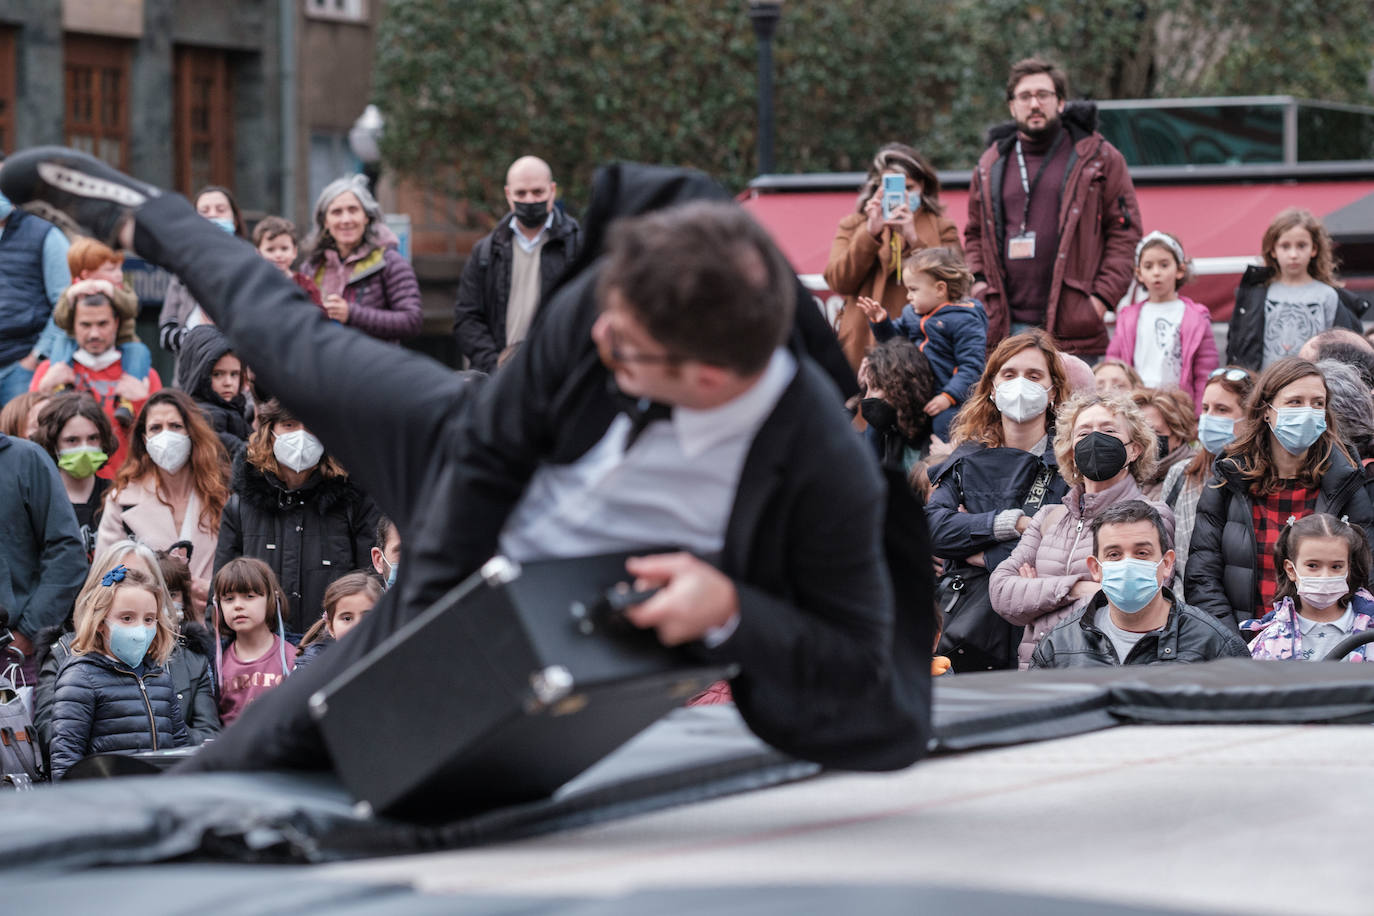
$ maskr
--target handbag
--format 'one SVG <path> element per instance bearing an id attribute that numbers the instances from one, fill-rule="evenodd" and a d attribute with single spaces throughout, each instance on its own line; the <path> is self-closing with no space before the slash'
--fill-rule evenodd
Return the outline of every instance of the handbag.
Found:
<path id="1" fill-rule="evenodd" d="M 0 673 L 0 788 L 10 788 L 21 791 L 31 789 L 34 783 L 42 780 L 40 756 L 37 746 L 37 731 L 33 723 L 31 708 L 31 688 L 21 684 L 22 676 L 16 662 Z"/>
<path id="2" fill-rule="evenodd" d="M 948 657 L 955 672 L 1008 669 L 1016 666 L 1016 652 L 1023 628 L 1009 623 L 992 609 L 990 599 L 990 571 L 955 560 L 937 582 L 936 602 L 945 618 L 937 653 Z M 1029 517 L 1039 510 L 1045 498 L 1053 472 L 1049 466 L 1043 466 L 1031 486 L 1021 507 L 1023 513 Z M 961 505 L 963 501 L 962 479 L 956 468 L 953 474 Z"/>

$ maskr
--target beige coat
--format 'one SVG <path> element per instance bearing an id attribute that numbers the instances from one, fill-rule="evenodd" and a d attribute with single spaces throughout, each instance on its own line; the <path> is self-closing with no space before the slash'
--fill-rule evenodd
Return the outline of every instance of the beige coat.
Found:
<path id="1" fill-rule="evenodd" d="M 893 230 L 884 228 L 881 238 L 876 238 L 868 232 L 866 215 L 860 212 L 847 215 L 839 224 L 824 277 L 831 290 L 846 297 L 845 306 L 839 317 L 838 335 L 842 349 L 851 365 L 856 371 L 866 351 L 874 342 L 867 318 L 854 301 L 859 295 L 881 302 L 891 319 L 898 319 L 907 300 L 907 292 L 904 285 L 896 281 L 890 245 Z M 953 222 L 921 208 L 915 213 L 914 222 L 920 245 L 914 249 L 902 243 L 903 258 L 922 248 L 943 246 L 962 253 L 957 228 Z"/>
<path id="2" fill-rule="evenodd" d="M 130 538 L 155 550 L 162 550 L 181 540 L 191 541 L 193 548 L 189 568 L 193 578 L 208 580 L 212 573 L 218 533 L 218 518 L 210 528 L 200 522 L 201 503 L 193 489 L 181 530 L 176 527 L 171 507 L 159 499 L 155 493 L 156 475 L 132 482 L 120 491 L 111 490 L 106 496 L 95 549 L 97 557 L 113 543 Z"/>

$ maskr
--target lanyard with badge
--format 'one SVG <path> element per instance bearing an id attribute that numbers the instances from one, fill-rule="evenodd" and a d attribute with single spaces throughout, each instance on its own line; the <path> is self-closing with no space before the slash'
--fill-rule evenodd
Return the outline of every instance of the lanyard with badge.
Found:
<path id="1" fill-rule="evenodd" d="M 1007 240 L 1007 260 L 1034 259 L 1036 247 L 1036 235 L 1034 231 L 1028 231 L 1027 226 L 1033 194 L 1063 139 L 1064 133 L 1061 129 L 1046 154 L 1033 180 L 1029 179 L 1021 142 L 1019 137 L 1015 147 L 1021 182 L 1025 197 L 1019 233 Z"/>

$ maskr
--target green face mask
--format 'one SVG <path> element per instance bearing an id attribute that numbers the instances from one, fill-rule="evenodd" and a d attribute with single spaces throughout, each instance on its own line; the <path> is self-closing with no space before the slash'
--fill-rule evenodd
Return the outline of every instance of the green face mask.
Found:
<path id="1" fill-rule="evenodd" d="M 98 448 L 90 446 L 62 450 L 58 453 L 57 465 L 74 479 L 85 479 L 97 472 L 108 460 L 108 456 Z"/>

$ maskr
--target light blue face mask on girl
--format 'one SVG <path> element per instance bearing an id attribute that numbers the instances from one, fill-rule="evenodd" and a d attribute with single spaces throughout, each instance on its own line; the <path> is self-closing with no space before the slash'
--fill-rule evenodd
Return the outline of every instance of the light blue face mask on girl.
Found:
<path id="1" fill-rule="evenodd" d="M 220 218 L 210 218 L 210 221 L 227 233 L 233 234 L 235 230 L 234 222 L 231 219 L 219 217 Z"/>
<path id="2" fill-rule="evenodd" d="M 1219 455 L 1225 447 L 1235 440 L 1235 419 L 1213 415 L 1205 414 L 1199 418 L 1198 431 L 1199 440 L 1205 450 L 1214 455 Z"/>
<path id="3" fill-rule="evenodd" d="M 1321 409 L 1302 407 L 1275 408 L 1276 420 L 1271 426 L 1278 441 L 1290 454 L 1300 455 L 1313 445 L 1326 429 L 1325 411 Z"/>
<path id="4" fill-rule="evenodd" d="M 156 635 L 156 626 L 112 624 L 108 625 L 110 630 L 110 649 L 114 656 L 131 668 L 135 668 L 141 664 Z"/>

